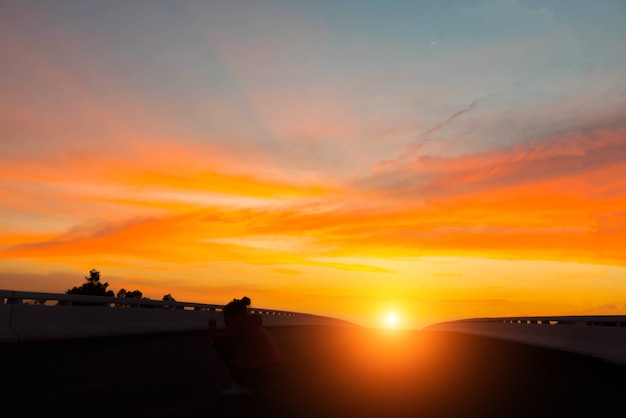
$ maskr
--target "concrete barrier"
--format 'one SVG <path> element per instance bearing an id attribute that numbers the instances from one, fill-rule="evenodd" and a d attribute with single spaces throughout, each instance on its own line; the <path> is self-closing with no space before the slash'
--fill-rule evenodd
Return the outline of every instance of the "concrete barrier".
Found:
<path id="1" fill-rule="evenodd" d="M 134 299 L 43 293 L 0 290 L 0 342 L 9 342 L 125 335 L 148 333 L 191 331 L 207 329 L 209 317 L 215 319 L 219 328 L 223 326 L 222 305 L 200 304 L 196 303 L 155 301 L 144 299 Z M 264 326 L 307 325 L 323 325 L 356 326 L 350 323 L 333 318 L 285 311 L 251 308 L 250 312 L 262 315 Z"/>
<path id="2" fill-rule="evenodd" d="M 168 309 L 116 309 L 94 306 L 65 306 L 53 307 L 43 306 L 13 305 L 13 312 L 12 329 L 20 341 L 40 339 L 63 338 L 74 338 L 145 333 L 198 330 L 207 327 L 207 322 L 210 317 L 220 320 L 221 314 L 217 312 L 203 311 L 188 311 Z"/>
<path id="3" fill-rule="evenodd" d="M 11 323 L 11 319 L 12 311 L 10 306 L 5 304 L 0 304 L 0 342 L 5 341 L 16 341 L 17 337 L 12 327 Z"/>
<path id="4" fill-rule="evenodd" d="M 499 318 L 478 318 L 446 322 L 429 326 L 426 330 L 440 330 L 467 333 L 535 345 L 596 357 L 620 364 L 626 364 L 626 316 L 563 316 L 559 317 L 521 317 Z"/>

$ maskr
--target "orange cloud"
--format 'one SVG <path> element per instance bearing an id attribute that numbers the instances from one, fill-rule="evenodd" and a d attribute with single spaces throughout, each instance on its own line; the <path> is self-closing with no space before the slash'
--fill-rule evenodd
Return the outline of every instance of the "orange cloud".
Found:
<path id="1" fill-rule="evenodd" d="M 145 260 L 167 260 L 173 263 L 198 263 L 208 259 L 257 264 L 324 266 L 335 269 L 377 271 L 378 267 L 316 261 L 316 257 L 371 256 L 375 257 L 460 256 L 597 262 L 624 265 L 626 258 L 618 250 L 624 237 L 625 177 L 616 174 L 626 172 L 626 165 L 619 160 L 626 148 L 622 132 L 602 132 L 581 140 L 568 150 L 559 141 L 492 153 L 433 159 L 427 158 L 383 172 L 389 188 L 381 188 L 378 173 L 357 188 L 340 187 L 326 183 L 291 181 L 275 176 L 266 179 L 239 173 L 209 172 L 197 169 L 194 158 L 185 170 L 153 169 L 161 162 L 160 157 L 143 167 L 120 162 L 113 171 L 97 165 L 84 180 L 87 184 L 112 184 L 112 189 L 68 189 L 65 195 L 41 197 L 51 201 L 71 197 L 55 211 L 48 207 L 37 210 L 37 193 L 13 208 L 57 216 L 69 207 L 75 218 L 84 221 L 50 237 L 24 234 L 0 237 L 4 250 L 2 257 L 58 258 L 103 255 L 111 259 L 122 256 Z M 254 237 L 306 237 L 310 240 L 302 246 L 281 248 L 254 247 Z M 230 200 L 213 200 L 206 192 L 230 195 Z M 90 211 L 102 220 L 95 223 L 89 220 Z M 248 197 L 263 199 L 255 203 L 240 199 Z M 88 172 L 86 162 L 78 172 Z M 43 176 L 27 173 L 34 180 Z M 142 215 L 142 208 L 155 209 Z"/>

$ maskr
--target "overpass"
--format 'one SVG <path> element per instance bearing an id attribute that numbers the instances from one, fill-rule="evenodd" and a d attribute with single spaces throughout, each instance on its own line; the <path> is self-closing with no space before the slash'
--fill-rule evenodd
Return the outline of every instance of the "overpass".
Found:
<path id="1" fill-rule="evenodd" d="M 438 323 L 429 327 L 430 330 L 450 331 L 478 335 L 529 344 L 591 356 L 621 364 L 626 364 L 626 316 L 525 316 L 523 317 L 489 318 L 477 318 Z"/>
<path id="2" fill-rule="evenodd" d="M 223 327 L 222 305 L 130 298 L 122 298 L 4 290 L 0 290 L 0 342 L 18 342 L 59 339 L 120 336 L 154 333 L 194 331 L 206 330 L 209 318 L 215 319 L 218 325 Z M 303 313 L 261 308 L 251 308 L 250 312 L 260 314 L 266 326 L 310 325 L 355 326 L 348 322 L 333 318 Z"/>
<path id="3" fill-rule="evenodd" d="M 221 305 L 119 299 L 0 290 L 0 326 L 3 387 L 0 391 L 3 410 L 16 416 L 60 415 L 67 417 L 236 417 L 309 418 L 357 416 L 361 418 L 404 418 L 421 416 L 430 418 L 477 417 L 560 417 L 608 415 L 621 408 L 626 388 L 626 365 L 600 351 L 579 354 L 571 341 L 584 341 L 585 352 L 592 342 L 606 337 L 612 353 L 619 353 L 622 339 L 595 331 L 611 329 L 623 334 L 622 318 L 607 317 L 527 318 L 487 318 L 438 324 L 421 331 L 389 331 L 366 329 L 336 319 L 300 313 L 254 308 L 263 317 L 286 360 L 286 370 L 275 386 L 246 398 L 223 398 L 219 392 L 228 375 L 208 339 L 205 323 L 210 316 L 221 321 Z M 565 350 L 547 347 L 557 340 Z"/>
<path id="4" fill-rule="evenodd" d="M 219 326 L 223 326 L 222 305 L 142 299 L 106 297 L 0 290 L 0 342 L 8 342 L 130 335 L 153 333 L 206 330 L 208 318 L 214 318 Z M 476 318 L 439 323 L 426 328 L 432 330 L 466 333 L 535 345 L 587 355 L 626 365 L 626 316 L 536 316 L 532 317 Z M 261 315 L 265 326 L 269 327 L 295 325 L 300 326 L 356 326 L 351 323 L 333 318 L 303 313 L 252 307 L 250 311 Z"/>

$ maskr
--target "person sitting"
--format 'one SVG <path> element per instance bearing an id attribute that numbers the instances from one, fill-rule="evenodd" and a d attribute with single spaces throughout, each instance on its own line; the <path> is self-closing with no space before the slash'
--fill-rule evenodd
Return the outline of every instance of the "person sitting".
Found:
<path id="1" fill-rule="evenodd" d="M 230 373 L 232 380 L 232 386 L 221 393 L 225 395 L 243 395 L 250 394 L 252 389 L 271 385 L 279 375 L 284 365 L 282 357 L 271 335 L 263 326 L 262 316 L 249 313 L 247 308 L 250 304 L 250 300 L 247 296 L 240 299 L 235 299 L 223 307 L 223 317 L 225 328 L 218 330 L 215 319 L 209 319 L 209 337 Z"/>

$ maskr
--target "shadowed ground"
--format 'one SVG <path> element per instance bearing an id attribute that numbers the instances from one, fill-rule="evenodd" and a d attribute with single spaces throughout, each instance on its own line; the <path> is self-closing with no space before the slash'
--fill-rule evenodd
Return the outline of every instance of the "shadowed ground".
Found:
<path id="1" fill-rule="evenodd" d="M 248 397 L 224 398 L 218 393 L 227 380 L 227 376 L 205 334 L 197 332 L 85 340 L 10 344 L 0 345 L 3 368 L 3 410 L 21 416 L 143 417 L 310 417 L 315 418 L 356 417 L 547 417 L 598 416 L 622 409 L 626 393 L 626 370 L 624 366 L 563 352 L 475 336 L 433 331 L 384 331 L 356 328 L 322 327 L 280 327 L 269 329 L 288 363 L 282 378 L 272 387 Z"/>

